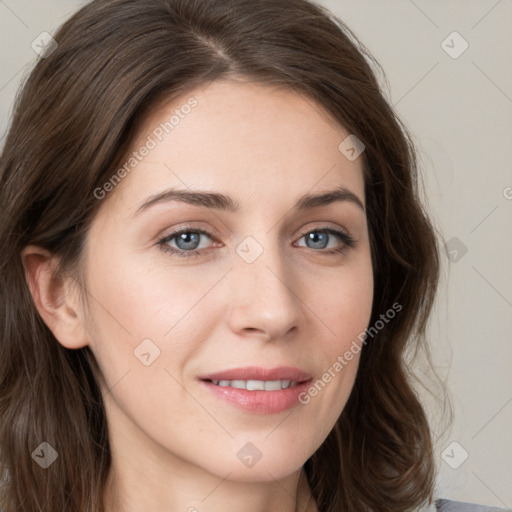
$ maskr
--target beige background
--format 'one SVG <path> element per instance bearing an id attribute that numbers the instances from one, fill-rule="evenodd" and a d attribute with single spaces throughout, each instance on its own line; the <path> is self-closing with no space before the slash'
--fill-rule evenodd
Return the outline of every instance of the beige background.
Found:
<path id="1" fill-rule="evenodd" d="M 429 210 L 452 255 L 452 262 L 443 252 L 443 279 L 430 329 L 441 374 L 446 377 L 455 401 L 456 415 L 453 429 L 439 439 L 437 450 L 439 465 L 438 496 L 512 508 L 512 380 L 510 368 L 512 357 L 512 109 L 512 0 L 467 1 L 417 0 L 323 0 L 322 4 L 328 7 L 347 23 L 383 66 L 389 81 L 388 96 L 414 136 L 421 153 Z M 84 2 L 67 0 L 0 0 L 0 138 L 2 144 L 16 90 L 22 78 L 37 59 L 30 43 L 44 30 L 50 33 Z M 470 46 L 459 56 L 453 59 L 464 47 L 464 39 Z M 461 462 L 466 451 L 469 458 Z"/>

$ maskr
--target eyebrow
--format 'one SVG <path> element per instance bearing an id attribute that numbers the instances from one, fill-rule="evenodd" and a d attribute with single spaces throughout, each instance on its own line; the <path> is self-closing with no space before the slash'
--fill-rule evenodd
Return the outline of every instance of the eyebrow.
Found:
<path id="1" fill-rule="evenodd" d="M 183 202 L 192 205 L 217 210 L 222 210 L 232 212 L 236 212 L 240 211 L 240 204 L 235 200 L 230 197 L 220 193 L 203 191 L 192 191 L 176 189 L 170 189 L 149 197 L 136 211 L 133 215 L 134 217 L 154 205 L 174 201 Z M 332 204 L 336 202 L 349 202 L 355 204 L 365 213 L 365 208 L 363 203 L 358 196 L 349 190 L 341 186 L 331 191 L 315 194 L 306 194 L 300 197 L 293 209 L 298 212 Z"/>

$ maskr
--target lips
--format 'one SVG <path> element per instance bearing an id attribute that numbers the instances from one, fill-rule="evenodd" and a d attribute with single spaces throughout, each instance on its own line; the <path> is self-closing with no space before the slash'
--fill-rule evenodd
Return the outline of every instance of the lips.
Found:
<path id="1" fill-rule="evenodd" d="M 204 389 L 216 396 L 220 401 L 248 412 L 259 414 L 276 414 L 299 405 L 298 396 L 307 390 L 311 383 L 312 379 L 311 375 L 304 371 L 297 368 L 287 367 L 280 367 L 267 369 L 260 367 L 245 367 L 217 372 L 201 376 L 199 380 Z"/>
<path id="2" fill-rule="evenodd" d="M 253 366 L 222 371 L 200 376 L 198 379 L 208 381 L 232 381 L 236 380 L 247 381 L 251 380 L 258 381 L 281 381 L 286 380 L 293 381 L 300 383 L 310 380 L 312 378 L 310 374 L 297 368 L 291 367 L 286 367 L 266 368 Z"/>

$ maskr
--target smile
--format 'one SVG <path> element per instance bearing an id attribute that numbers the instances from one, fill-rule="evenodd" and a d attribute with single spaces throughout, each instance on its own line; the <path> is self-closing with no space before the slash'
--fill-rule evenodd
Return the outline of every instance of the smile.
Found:
<path id="1" fill-rule="evenodd" d="M 251 366 L 249 367 L 230 369 L 199 376 L 198 379 L 204 390 L 216 397 L 219 402 L 253 414 L 275 414 L 283 412 L 300 404 L 298 397 L 307 390 L 313 380 L 312 375 L 305 371 L 295 367 L 282 367 L 268 368 Z"/>
<path id="2" fill-rule="evenodd" d="M 243 389 L 251 391 L 276 391 L 297 386 L 297 381 L 285 380 L 274 380 L 270 381 L 256 380 L 212 380 L 211 382 L 217 386 L 226 387 L 230 387 L 239 389 Z"/>

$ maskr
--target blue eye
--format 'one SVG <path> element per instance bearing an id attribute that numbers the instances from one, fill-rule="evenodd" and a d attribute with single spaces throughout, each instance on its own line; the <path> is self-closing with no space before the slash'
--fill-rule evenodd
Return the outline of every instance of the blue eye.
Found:
<path id="1" fill-rule="evenodd" d="M 325 249 L 333 235 L 342 240 L 344 244 L 341 248 L 337 247 L 332 250 L 322 251 L 326 253 L 334 253 L 342 251 L 349 247 L 353 247 L 355 244 L 355 240 L 345 233 L 331 228 L 326 228 L 324 229 L 314 230 L 303 233 L 301 238 L 306 238 L 306 241 L 307 247 L 314 249 Z"/>
<path id="2" fill-rule="evenodd" d="M 210 239 L 213 235 L 210 233 L 201 229 L 185 227 L 166 236 L 159 241 L 158 244 L 164 252 L 169 252 L 177 255 L 181 257 L 187 257 L 199 255 L 201 251 L 197 249 L 202 235 L 206 235 Z M 169 245 L 169 243 L 176 238 L 177 249 Z"/>
<path id="3" fill-rule="evenodd" d="M 198 248 L 203 235 L 209 238 L 213 238 L 213 234 L 202 229 L 186 226 L 178 231 L 173 232 L 159 240 L 158 244 L 163 252 L 170 253 L 179 257 L 189 257 L 198 256 L 205 251 L 205 248 Z M 300 239 L 306 238 L 307 247 L 311 249 L 321 249 L 317 252 L 328 255 L 341 253 L 356 246 L 356 240 L 346 233 L 342 231 L 331 228 L 324 228 L 312 230 L 302 233 Z M 334 236 L 343 242 L 341 246 L 326 250 L 330 239 Z M 176 248 L 168 244 L 175 239 Z"/>

